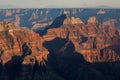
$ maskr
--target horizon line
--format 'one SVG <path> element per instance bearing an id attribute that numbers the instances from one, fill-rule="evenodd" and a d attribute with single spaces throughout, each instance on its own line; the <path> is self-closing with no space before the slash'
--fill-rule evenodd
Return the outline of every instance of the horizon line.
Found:
<path id="1" fill-rule="evenodd" d="M 0 9 L 4 10 L 2 9 L 120 9 L 120 7 L 74 7 L 76 8 L 72 7 L 62 7 L 64 8 L 60 7 L 44 7 L 36 8 L 38 7 L 34 8 L 29 8 L 25 7 L 27 8 L 0 8 Z"/>

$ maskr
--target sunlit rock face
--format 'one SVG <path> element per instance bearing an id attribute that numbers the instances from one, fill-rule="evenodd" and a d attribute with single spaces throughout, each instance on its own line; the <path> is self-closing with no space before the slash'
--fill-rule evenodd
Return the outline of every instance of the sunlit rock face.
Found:
<path id="1" fill-rule="evenodd" d="M 98 24 L 98 21 L 94 15 L 92 18 L 91 16 L 88 20 L 88 24 Z"/>
<path id="2" fill-rule="evenodd" d="M 73 24 L 71 25 L 76 24 L 84 24 L 82 20 L 79 18 L 72 17 L 65 15 L 67 16 L 65 20 L 63 21 L 63 25 L 68 25 Z"/>
<path id="3" fill-rule="evenodd" d="M 100 24 L 93 21 L 95 23 L 91 23 L 87 24 L 83 23 L 81 19 L 80 18 L 76 18 L 65 15 L 61 15 L 63 16 L 57 17 L 52 25 L 48 28 L 47 27 L 46 34 L 42 36 L 41 36 L 38 34 L 27 28 L 21 28 L 13 23 L 9 22 L 1 22 L 0 25 L 0 57 L 3 61 L 3 64 L 5 64 L 12 60 L 15 56 L 19 57 L 23 55 L 23 53 L 29 54 L 30 55 L 26 55 L 23 59 L 22 64 L 27 65 L 34 65 L 35 62 L 30 62 L 36 58 L 38 62 L 44 59 L 48 59 L 49 62 L 48 53 L 52 53 L 50 51 L 51 48 L 54 53 L 57 59 L 61 59 L 60 60 L 65 57 L 69 58 L 71 58 L 67 60 L 75 60 L 71 57 L 74 55 L 74 59 L 77 55 L 80 55 L 82 59 L 86 61 L 91 63 L 98 62 L 113 62 L 120 61 L 119 53 L 120 51 L 119 46 L 120 48 L 120 43 L 119 45 L 120 39 L 120 30 L 115 28 L 114 25 L 114 23 L 110 24 L 111 21 L 113 21 L 114 20 L 105 21 L 106 22 Z M 49 44 L 45 45 L 47 46 L 46 48 L 43 44 L 47 42 Z M 63 24 L 61 24 L 57 21 L 59 21 Z M 57 25 L 57 27 L 54 26 Z M 75 61 L 77 61 L 76 58 Z M 52 55 L 52 57 L 51 60 L 53 57 Z M 58 25 L 59 23 L 59 27 Z"/>
<path id="4" fill-rule="evenodd" d="M 21 56 L 24 51 L 23 48 L 25 47 L 22 45 L 26 44 L 28 51 L 26 52 L 31 52 L 31 55 L 28 55 L 32 57 L 33 56 L 39 57 L 38 60 L 42 60 L 42 57 L 45 57 L 46 58 L 48 53 L 47 49 L 45 49 L 42 45 L 42 41 L 39 35 L 32 31 L 26 28 L 24 28 L 16 27 L 13 23 L 7 22 L 1 22 L 0 25 L 0 51 L 2 51 L 1 55 L 2 53 L 1 59 L 2 57 L 3 63 L 9 62 L 7 61 L 11 60 L 12 56 Z M 30 61 L 25 61 L 22 63 L 29 64 Z"/>
<path id="5" fill-rule="evenodd" d="M 55 27 L 53 28 L 51 24 L 51 26 L 52 28 L 47 29 L 47 33 L 43 36 L 43 39 L 46 41 L 50 41 L 56 38 L 57 37 L 70 40 L 74 45 L 76 51 L 83 55 L 86 60 L 86 61 L 91 62 L 105 62 L 103 61 L 110 62 L 118 61 L 120 60 L 119 53 L 119 49 L 112 49 L 116 46 L 118 46 L 120 45 L 119 43 L 120 39 L 119 36 L 119 31 L 116 29 L 115 29 L 114 25 L 108 24 L 108 22 L 107 21 L 102 24 L 98 24 L 98 20 L 94 17 L 90 17 L 88 20 L 88 24 L 84 24 L 81 20 L 77 18 L 73 18 L 69 17 L 66 16 L 63 21 L 63 25 L 62 23 L 59 27 Z M 61 19 L 62 15 L 61 17 L 58 17 L 57 20 Z M 76 21 L 77 19 L 78 21 L 78 22 Z"/>

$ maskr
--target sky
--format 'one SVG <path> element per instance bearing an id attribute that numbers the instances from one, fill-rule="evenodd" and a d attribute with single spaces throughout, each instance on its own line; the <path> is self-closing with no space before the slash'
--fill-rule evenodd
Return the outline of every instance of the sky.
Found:
<path id="1" fill-rule="evenodd" d="M 101 7 L 105 7 L 116 8 L 120 8 L 120 0 L 0 0 L 0 8 L 92 8 L 90 7 L 94 8 L 99 7 L 97 8 Z"/>

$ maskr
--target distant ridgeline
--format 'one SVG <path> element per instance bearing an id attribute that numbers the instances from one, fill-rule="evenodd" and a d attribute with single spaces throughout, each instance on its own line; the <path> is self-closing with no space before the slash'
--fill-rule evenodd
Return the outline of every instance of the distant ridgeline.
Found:
<path id="1" fill-rule="evenodd" d="M 13 22 L 18 26 L 31 28 L 33 30 L 39 29 L 43 29 L 48 26 L 52 24 L 53 20 L 57 17 L 63 14 L 68 14 L 70 16 L 77 17 L 81 19 L 84 23 L 87 23 L 88 18 L 92 16 L 95 16 L 99 21 L 99 23 L 101 23 L 105 21 L 110 19 L 114 19 L 116 23 L 115 25 L 116 27 L 120 27 L 120 9 L 90 9 L 76 8 L 58 9 L 49 9 L 45 8 L 41 9 L 38 8 L 34 9 L 1 9 L 0 12 L 0 21 L 8 21 Z"/>

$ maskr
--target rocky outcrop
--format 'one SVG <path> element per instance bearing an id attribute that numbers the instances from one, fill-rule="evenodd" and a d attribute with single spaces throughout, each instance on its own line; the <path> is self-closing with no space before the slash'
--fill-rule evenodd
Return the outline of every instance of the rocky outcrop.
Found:
<path id="1" fill-rule="evenodd" d="M 12 11 L 10 10 L 6 10 L 6 12 L 5 16 L 8 17 L 12 16 Z"/>
<path id="2" fill-rule="evenodd" d="M 88 24 L 98 24 L 98 21 L 94 15 L 92 18 L 91 16 L 88 20 Z"/>
<path id="3" fill-rule="evenodd" d="M 56 38 L 57 37 L 65 39 L 72 41 L 73 45 L 74 43 L 75 51 L 76 51 L 83 55 L 85 59 L 89 62 L 98 62 L 107 61 L 105 62 L 114 61 L 112 62 L 116 61 L 119 61 L 120 59 L 119 55 L 119 51 L 117 52 L 114 50 L 113 49 L 114 47 L 103 50 L 103 49 L 110 46 L 115 45 L 115 46 L 120 45 L 119 43 L 120 39 L 119 38 L 119 34 L 118 29 L 117 31 L 113 25 L 108 25 L 104 23 L 102 24 L 98 24 L 98 22 L 96 18 L 94 17 L 90 17 L 88 21 L 88 24 L 84 25 L 86 24 L 80 24 L 64 25 L 64 24 L 58 27 L 59 28 L 54 28 L 48 29 L 46 35 L 43 36 L 43 40 L 46 41 L 50 41 Z M 69 17 L 68 20 L 65 22 L 66 24 L 69 23 L 70 19 Z M 101 52 L 102 49 L 103 51 Z M 97 24 L 99 25 L 96 25 Z"/>
<path id="4" fill-rule="evenodd" d="M 7 22 L 1 22 L 0 25 L 0 31 L 7 31 L 18 30 L 19 28 L 20 27 L 16 27 L 13 23 Z"/>
<path id="5" fill-rule="evenodd" d="M 42 41 L 38 34 L 37 34 L 30 30 L 26 28 L 24 28 L 16 27 L 13 23 L 7 22 L 1 22 L 0 25 L 0 51 L 1 49 L 3 53 L 2 54 L 1 58 L 3 61 L 3 63 L 5 63 L 9 61 L 10 59 L 11 61 L 12 56 L 16 56 L 14 55 L 18 56 L 22 55 L 23 51 L 24 52 L 23 48 L 24 48 L 24 44 L 26 44 L 25 46 L 28 47 L 28 52 L 31 52 L 31 55 L 29 56 L 36 56 L 40 62 L 41 58 L 42 60 L 42 57 L 46 58 L 48 53 L 47 49 L 45 49 L 42 45 Z M 23 63 L 25 64 L 29 64 L 30 63 L 30 59 L 28 62 L 26 59 Z M 29 59 L 31 58 L 27 58 Z"/>
<path id="6" fill-rule="evenodd" d="M 63 25 L 71 25 L 80 24 L 84 24 L 82 20 L 79 18 L 71 17 L 66 14 L 64 14 L 56 18 L 50 26 L 49 28 L 53 28 L 62 26 Z"/>
<path id="7" fill-rule="evenodd" d="M 80 24 L 84 24 L 80 18 L 71 17 L 67 16 L 67 18 L 63 21 L 63 25 L 69 25 Z"/>
<path id="8" fill-rule="evenodd" d="M 100 15 L 105 14 L 106 14 L 106 11 L 104 9 L 100 9 L 97 13 L 98 14 L 102 14 Z"/>
<path id="9" fill-rule="evenodd" d="M 29 19 L 30 20 L 34 20 L 38 18 L 38 14 L 35 12 L 34 11 Z"/>

